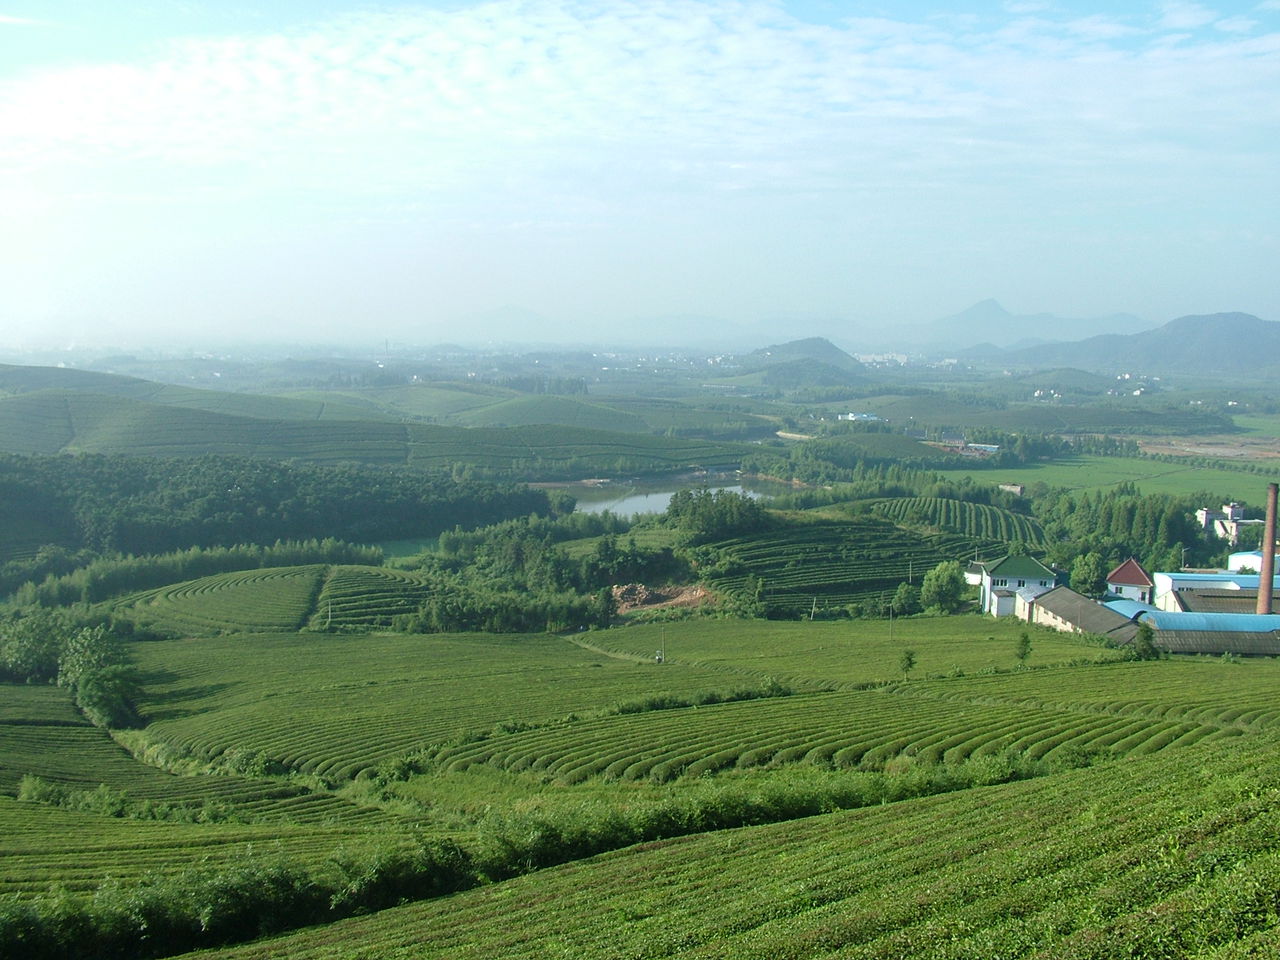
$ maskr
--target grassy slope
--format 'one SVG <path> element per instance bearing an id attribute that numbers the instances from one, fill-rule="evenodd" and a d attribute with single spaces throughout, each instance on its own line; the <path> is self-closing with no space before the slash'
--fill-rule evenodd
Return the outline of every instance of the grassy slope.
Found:
<path id="1" fill-rule="evenodd" d="M 385 759 L 507 720 L 528 722 L 558 719 L 571 712 L 607 708 L 621 701 L 658 692 L 688 693 L 728 687 L 732 682 L 715 671 L 695 668 L 673 675 L 656 667 L 586 651 L 555 637 L 501 637 L 481 635 L 404 636 L 338 636 L 306 634 L 198 639 L 139 645 L 136 652 L 140 668 L 158 678 L 143 705 L 152 738 L 205 756 L 234 745 L 266 752 L 274 759 L 305 771 L 346 778 Z"/>
<path id="2" fill-rule="evenodd" d="M 44 391 L 0 399 L 0 450 L 18 453 L 88 452 L 162 456 L 192 456 L 212 453 L 299 459 L 328 463 L 354 461 L 448 468 L 459 462 L 501 469 L 537 466 L 544 470 L 565 469 L 569 460 L 578 460 L 586 473 L 623 469 L 675 469 L 697 464 L 731 462 L 737 454 L 721 444 L 556 426 L 474 429 L 393 422 L 265 419 L 151 403 L 128 398 L 64 391 Z"/>
<path id="3" fill-rule="evenodd" d="M 693 746 L 715 757 L 718 738 L 738 751 L 792 738 L 880 737 L 879 762 L 911 764 L 945 749 L 1032 730 L 1046 752 L 1084 735 L 1119 749 L 1162 750 L 1155 758 L 1116 761 L 1100 769 L 791 823 L 646 846 L 482 890 L 237 951 L 230 956 L 393 956 L 541 955 L 560 947 L 576 956 L 664 955 L 688 948 L 709 956 L 814 956 L 840 945 L 889 957 L 941 946 L 960 930 L 956 956 L 999 956 L 1058 944 L 1078 926 L 1104 922 L 1249 862 L 1238 844 L 1167 839 L 1169 824 L 1197 823 L 1209 798 L 1243 805 L 1227 826 L 1250 825 L 1252 785 L 1238 783 L 1260 764 L 1252 743 L 1272 744 L 1279 665 L 1266 661 L 1231 665 L 1209 660 L 1048 667 L 1109 654 L 1062 636 L 1034 633 L 1031 663 L 1044 669 L 985 676 L 985 670 L 1011 667 L 1018 625 L 963 617 L 910 619 L 889 624 L 694 622 L 666 625 L 668 664 L 643 663 L 662 640 L 663 627 L 650 626 L 584 635 L 620 651 L 609 658 L 553 637 L 235 636 L 137 644 L 134 651 L 148 683 L 146 739 L 175 753 L 211 757 L 226 749 L 255 750 L 336 777 L 351 776 L 374 761 L 479 728 L 491 732 L 484 741 L 456 742 L 433 773 L 399 785 L 391 794 L 429 804 L 464 829 L 494 803 L 519 811 L 534 802 L 562 812 L 584 803 L 623 805 L 719 786 L 752 794 L 841 773 L 820 762 L 736 770 L 690 785 L 556 777 L 574 753 L 597 766 L 606 752 Z M 398 827 L 335 812 L 333 826 L 284 817 L 273 824 L 155 824 L 116 821 L 0 799 L 11 890 L 30 894 L 51 878 L 86 888 L 106 869 L 127 881 L 150 868 L 178 869 L 207 855 L 212 866 L 278 839 L 283 854 L 318 864 L 334 846 L 394 835 Z M 78 724 L 56 688 L 22 689 L 0 718 L 50 726 L 57 749 L 22 754 L 19 724 L 0 737 L 0 766 L 107 781 L 146 795 L 164 778 L 190 791 L 259 785 L 233 777 L 173 778 L 132 764 L 99 732 Z M 959 673 L 860 693 L 830 693 L 565 722 L 565 716 L 652 694 L 726 690 L 774 675 L 845 685 L 891 678 L 902 648 L 918 651 L 918 675 Z M 1048 861 L 1069 876 L 1068 909 L 1055 910 L 1039 885 Z M 1141 872 L 1153 850 L 1189 857 L 1187 869 L 1170 877 Z M 840 919 L 850 914 L 884 917 L 866 934 Z M 492 728 L 502 720 L 547 723 L 542 729 Z M 1099 901 L 1115 909 L 1107 917 L 1083 908 Z M 512 935 L 512 906 L 522 918 L 523 935 Z M 1212 750 L 1187 744 L 1198 737 L 1215 740 Z M 1009 896 L 1024 919 L 1010 925 Z M 600 910 L 620 920 L 602 926 Z M 918 756 L 895 762 L 898 749 Z"/>
<path id="4" fill-rule="evenodd" d="M 1243 744 L 1230 750 L 1214 745 L 1035 780 L 777 824 L 647 844 L 478 890 L 212 954 L 230 960 L 285 956 L 301 960 L 341 960 L 358 957 L 604 957 L 807 958 L 811 957 L 1058 958 L 1271 956 L 1277 944 L 1274 907 L 1280 874 L 1272 824 L 1280 788 L 1269 745 Z"/>

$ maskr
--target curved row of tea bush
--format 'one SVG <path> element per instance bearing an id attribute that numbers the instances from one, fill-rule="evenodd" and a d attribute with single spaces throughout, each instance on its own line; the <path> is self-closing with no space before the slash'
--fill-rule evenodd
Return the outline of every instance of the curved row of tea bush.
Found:
<path id="1" fill-rule="evenodd" d="M 950 530 L 978 540 L 1020 541 L 1032 545 L 1044 544 L 1045 538 L 1044 531 L 1035 519 L 995 506 L 939 497 L 909 497 L 882 501 L 876 504 L 876 511 L 897 523 L 918 524 Z"/>

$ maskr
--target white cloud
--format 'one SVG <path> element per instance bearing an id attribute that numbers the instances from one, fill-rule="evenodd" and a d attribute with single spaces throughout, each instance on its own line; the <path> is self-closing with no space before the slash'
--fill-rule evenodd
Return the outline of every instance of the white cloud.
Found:
<path id="1" fill-rule="evenodd" d="M 1258 21 L 1242 16 L 1234 16 L 1219 20 L 1214 23 L 1214 28 L 1220 31 L 1230 33 L 1250 33 L 1259 26 Z"/>
<path id="2" fill-rule="evenodd" d="M 994 25 L 979 18 L 909 21 L 859 17 L 824 26 L 792 19 L 781 5 L 719 0 L 504 0 L 445 11 L 419 7 L 358 14 L 277 34 L 182 39 L 148 60 L 29 71 L 0 85 L 0 204 L 13 222 L 6 232 L 55 257 L 70 237 L 99 238 L 102 250 L 133 229 L 162 254 L 178 221 L 219 249 L 262 234 L 321 245 L 317 223 L 410 224 L 417 239 L 447 260 L 456 237 L 489 237 L 508 253 L 517 243 L 578 244 L 593 251 L 638 249 L 671 221 L 732 247 L 771 217 L 782 233 L 800 223 L 887 239 L 876 255 L 914 248 L 901 232 L 905 223 L 920 237 L 1028 215 L 1093 218 L 1108 228 L 1107 212 L 1201 197 L 1206 182 L 1235 182 L 1263 197 L 1274 183 L 1275 147 L 1261 134 L 1280 123 L 1274 91 L 1279 33 L 1235 33 L 1201 6 L 1167 5 L 1162 26 L 1114 15 L 1078 16 L 1035 4 Z M 1218 23 L 1215 31 L 1160 32 L 1177 20 Z"/>
<path id="3" fill-rule="evenodd" d="M 49 25 L 47 21 L 40 20 L 29 18 L 0 14 L 0 26 L 10 25 L 11 26 L 44 26 Z"/>
<path id="4" fill-rule="evenodd" d="M 1209 24 L 1219 18 L 1217 13 L 1199 4 L 1180 0 L 1171 0 L 1160 5 L 1161 17 L 1159 24 L 1161 28 L 1169 30 L 1182 30 L 1195 29 Z"/>

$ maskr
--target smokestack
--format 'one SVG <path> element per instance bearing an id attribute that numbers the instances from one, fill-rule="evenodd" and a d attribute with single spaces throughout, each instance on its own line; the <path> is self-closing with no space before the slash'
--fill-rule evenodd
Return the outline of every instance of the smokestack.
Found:
<path id="1" fill-rule="evenodd" d="M 1274 586 L 1274 570 L 1276 535 L 1278 485 L 1272 482 L 1268 487 L 1266 517 L 1262 545 L 1262 554 L 1256 610 L 1257 614 L 1272 614 L 1272 597 Z"/>

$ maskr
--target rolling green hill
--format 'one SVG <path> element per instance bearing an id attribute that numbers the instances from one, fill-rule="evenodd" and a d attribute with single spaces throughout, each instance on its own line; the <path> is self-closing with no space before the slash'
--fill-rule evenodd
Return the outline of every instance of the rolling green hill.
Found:
<path id="1" fill-rule="evenodd" d="M 650 433 L 649 425 L 640 417 L 603 405 L 558 396 L 522 396 L 460 413 L 452 419 L 463 426 L 521 426 L 549 424 L 631 433 Z"/>
<path id="2" fill-rule="evenodd" d="M 254 876 L 356 891 L 384 881 L 431 896 L 410 860 L 396 858 L 426 838 L 455 836 L 489 886 L 219 952 L 228 957 L 310 956 L 344 960 L 411 949 L 412 956 L 574 955 L 849 956 L 1110 956 L 1114 945 L 1151 957 L 1153 915 L 1180 956 L 1219 957 L 1209 951 L 1265 935 L 1280 881 L 1272 814 L 1280 779 L 1270 761 L 1280 717 L 1277 664 L 1191 659 L 1117 664 L 1114 652 L 1064 635 L 1033 631 L 1032 669 L 1014 669 L 1015 622 L 943 617 L 856 623 L 687 622 L 556 637 L 239 634 L 131 644 L 143 682 L 144 730 L 118 735 L 138 755 L 186 772 L 181 777 L 138 762 L 72 710 L 62 689 L 24 686 L 0 689 L 0 889 L 18 896 L 0 909 L 0 936 L 12 936 L 15 909 L 55 910 L 41 891 L 58 882 L 62 917 L 83 890 L 104 918 L 122 896 L 138 910 L 170 880 L 200 899 Z M 296 900 L 240 904 L 239 932 L 256 929 L 255 909 L 292 924 Z M 24 774 L 71 791 L 79 810 L 35 794 L 12 800 Z M 894 665 L 907 644 L 918 654 L 918 677 L 905 681 Z M 209 816 L 210 822 L 152 821 L 185 810 Z M 795 691 L 759 692 L 762 681 L 781 676 Z M 88 918 L 78 941 L 87 950 L 101 930 Z M 89 808 L 105 800 L 124 804 L 115 818 Z M 509 880 L 510 876 L 572 859 L 580 862 Z M 669 650 L 666 664 L 651 661 L 657 645 Z"/>
<path id="3" fill-rule="evenodd" d="M 605 473 L 674 470 L 693 466 L 734 462 L 737 452 L 723 444 L 559 426 L 544 426 L 470 429 L 423 424 L 362 421 L 271 420 L 164 405 L 126 398 L 57 390 L 44 390 L 0 399 L 0 451 L 26 454 L 67 452 L 118 453 L 146 456 L 183 457 L 216 454 L 303 460 L 321 463 L 361 462 L 448 468 L 464 463 L 499 472 L 561 476 L 587 476 Z"/>
<path id="4" fill-rule="evenodd" d="M 21 366 L 0 364 L 0 396 L 15 396 L 52 390 L 120 398 L 167 406 L 254 418 L 312 420 L 335 419 L 372 419 L 397 421 L 400 417 L 354 397 L 321 395 L 305 398 L 295 398 L 208 390 L 156 382 L 132 377 L 62 368 Z"/>

